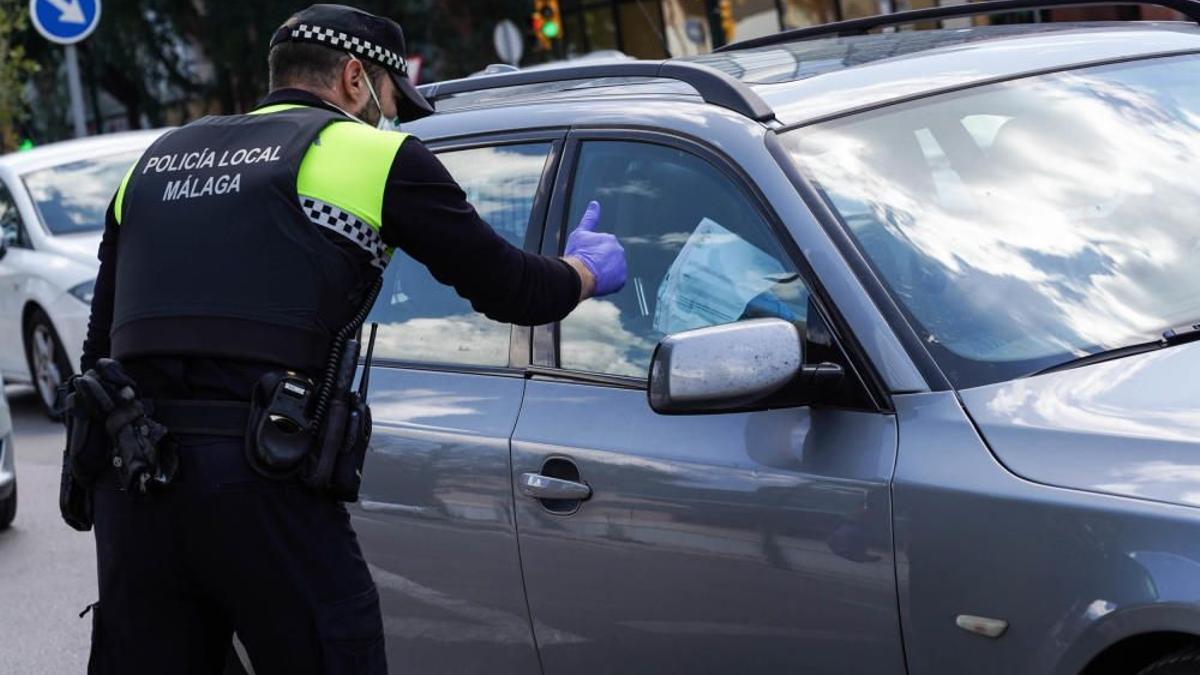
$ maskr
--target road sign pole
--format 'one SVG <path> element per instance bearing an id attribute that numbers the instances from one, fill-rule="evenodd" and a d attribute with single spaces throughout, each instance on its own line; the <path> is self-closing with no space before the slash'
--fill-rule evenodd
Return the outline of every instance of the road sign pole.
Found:
<path id="1" fill-rule="evenodd" d="M 74 131 L 74 136 L 78 138 L 87 135 L 78 53 L 75 44 L 89 36 L 98 25 L 101 13 L 101 0 L 29 0 L 30 18 L 36 30 L 49 41 L 63 45 Z"/>
<path id="2" fill-rule="evenodd" d="M 76 138 L 85 137 L 87 133 L 77 52 L 75 44 L 65 45 L 65 55 L 69 93 L 71 101 L 71 107 L 74 124 L 74 133 Z"/>

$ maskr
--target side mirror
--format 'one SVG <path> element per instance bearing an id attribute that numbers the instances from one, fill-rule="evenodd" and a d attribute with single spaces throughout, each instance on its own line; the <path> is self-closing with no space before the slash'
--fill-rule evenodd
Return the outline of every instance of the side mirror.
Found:
<path id="1" fill-rule="evenodd" d="M 841 377 L 841 368 L 834 364 L 804 365 L 804 342 L 795 325 L 782 319 L 770 318 L 752 320 L 689 331 L 669 336 L 660 342 L 652 359 L 649 382 L 649 400 L 652 410 L 661 414 L 709 413 L 751 410 L 773 401 L 797 388 L 811 390 Z M 797 392 L 796 400 L 778 404 L 807 402 L 813 397 L 811 391 Z"/>

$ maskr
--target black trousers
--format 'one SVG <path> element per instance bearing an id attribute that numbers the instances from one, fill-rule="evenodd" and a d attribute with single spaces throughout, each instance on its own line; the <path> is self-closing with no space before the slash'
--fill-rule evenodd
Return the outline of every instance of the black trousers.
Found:
<path id="1" fill-rule="evenodd" d="M 387 672 L 378 596 L 344 506 L 292 482 L 271 481 L 255 474 L 245 462 L 241 439 L 195 436 L 181 439 L 181 471 L 178 481 L 162 494 L 142 498 L 115 488 L 115 476 L 105 476 L 95 491 L 95 529 L 99 574 L 99 602 L 95 609 L 89 675 L 148 675 L 221 674 L 235 631 L 248 652 L 256 674 L 383 674 Z"/>

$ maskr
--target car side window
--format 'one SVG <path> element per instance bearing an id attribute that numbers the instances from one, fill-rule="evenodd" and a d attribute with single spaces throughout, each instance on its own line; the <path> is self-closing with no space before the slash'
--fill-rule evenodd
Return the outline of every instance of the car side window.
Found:
<path id="1" fill-rule="evenodd" d="M 561 325 L 559 360 L 564 369 L 636 377 L 646 377 L 654 347 L 664 336 L 682 331 L 760 317 L 778 317 L 797 323 L 803 331 L 807 314 L 808 290 L 752 200 L 726 174 L 698 156 L 670 147 L 642 142 L 594 141 L 582 144 L 571 196 L 569 224 L 578 222 L 589 200 L 599 200 L 602 210 L 600 230 L 617 234 L 625 249 L 628 263 L 627 285 L 617 294 L 584 302 Z"/>
<path id="2" fill-rule="evenodd" d="M 368 320 L 380 324 L 375 357 L 407 361 L 492 366 L 508 365 L 510 326 L 493 321 L 478 313 L 450 287 L 437 282 L 425 267 L 397 249 L 384 275 L 383 287 Z M 438 153 L 439 158 L 466 193 L 469 201 L 496 232 L 513 245 L 523 246 L 538 188 L 552 148 L 550 142 L 475 148 Z"/>
<path id="3" fill-rule="evenodd" d="M 0 182 L 0 235 L 2 235 L 7 246 L 22 248 L 26 248 L 30 246 L 17 206 L 6 186 Z"/>

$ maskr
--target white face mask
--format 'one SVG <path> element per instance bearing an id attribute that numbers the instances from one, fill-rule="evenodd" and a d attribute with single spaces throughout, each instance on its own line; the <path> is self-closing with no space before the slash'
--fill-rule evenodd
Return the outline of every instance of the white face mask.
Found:
<path id="1" fill-rule="evenodd" d="M 397 118 L 384 118 L 382 116 L 376 127 L 382 131 L 399 132 L 401 131 L 401 125 Z"/>
<path id="2" fill-rule="evenodd" d="M 399 131 L 400 125 L 398 118 L 389 118 L 384 113 L 379 99 L 375 91 L 368 72 L 362 62 L 353 55 L 349 55 L 351 59 L 360 63 L 363 67 L 364 78 L 368 88 L 370 95 L 380 114 L 379 119 L 375 126 L 380 130 L 385 131 Z"/>

